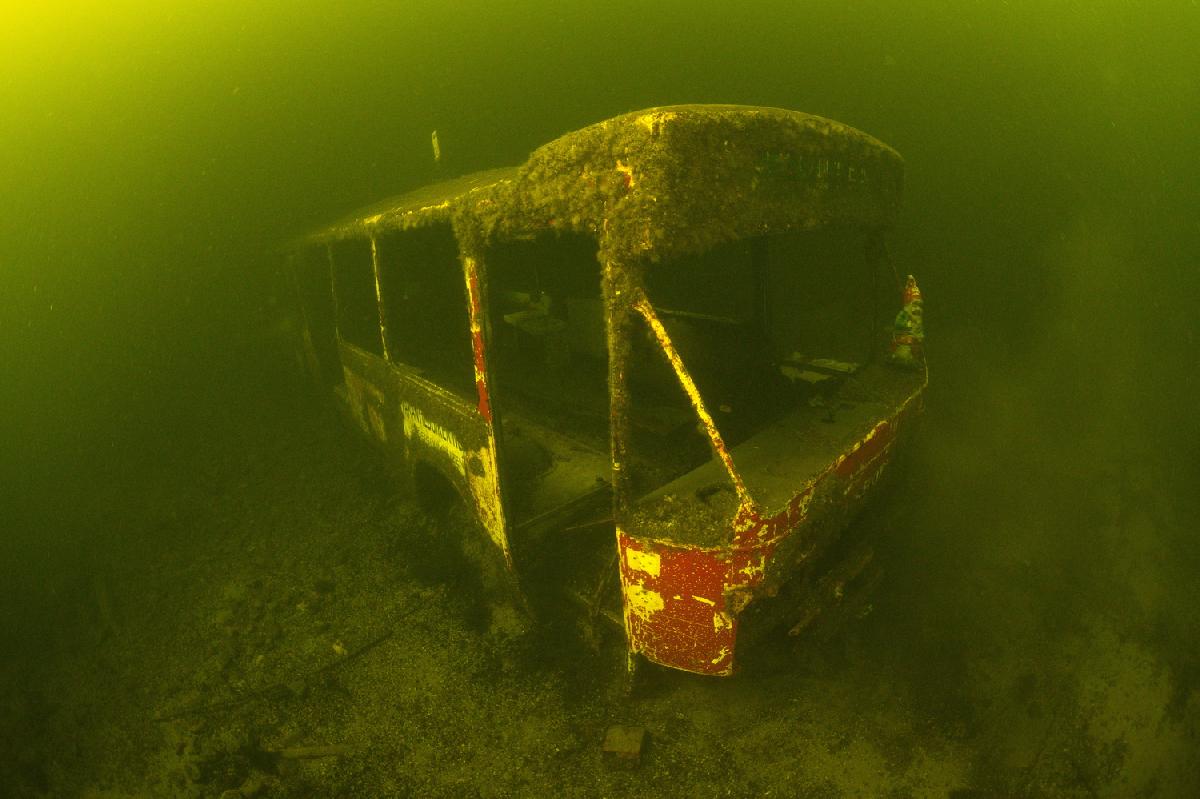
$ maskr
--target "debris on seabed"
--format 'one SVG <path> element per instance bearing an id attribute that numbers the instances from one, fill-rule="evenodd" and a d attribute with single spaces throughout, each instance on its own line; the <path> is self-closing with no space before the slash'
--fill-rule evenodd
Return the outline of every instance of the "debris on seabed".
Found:
<path id="1" fill-rule="evenodd" d="M 645 745 L 646 737 L 646 728 L 639 726 L 629 726 L 615 725 L 608 728 L 606 732 L 602 748 L 605 757 L 609 762 L 630 767 L 638 765 Z"/>

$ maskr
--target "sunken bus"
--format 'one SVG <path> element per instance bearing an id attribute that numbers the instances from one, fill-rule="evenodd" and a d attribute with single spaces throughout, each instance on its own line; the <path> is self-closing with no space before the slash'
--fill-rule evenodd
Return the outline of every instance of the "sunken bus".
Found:
<path id="1" fill-rule="evenodd" d="M 492 570 L 505 574 L 523 609 L 544 584 L 592 619 L 610 619 L 622 631 L 631 671 L 642 659 L 695 674 L 730 675 L 745 642 L 767 629 L 798 634 L 862 610 L 879 572 L 868 543 L 843 534 L 914 427 L 926 386 L 920 292 L 912 278 L 896 279 L 883 240 L 898 215 L 904 162 L 890 146 L 843 124 L 786 109 L 685 104 L 626 114 L 568 133 L 536 149 L 524 164 L 441 182 L 379 203 L 288 243 L 286 257 L 298 302 L 298 345 L 309 372 L 412 491 L 441 490 L 464 505 Z"/>

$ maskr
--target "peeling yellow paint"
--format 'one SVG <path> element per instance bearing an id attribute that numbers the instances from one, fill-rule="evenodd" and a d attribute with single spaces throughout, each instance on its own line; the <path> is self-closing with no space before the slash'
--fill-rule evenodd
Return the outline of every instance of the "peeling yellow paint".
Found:
<path id="1" fill-rule="evenodd" d="M 632 188 L 636 185 L 636 180 L 634 175 L 634 171 L 632 167 L 618 159 L 616 163 L 616 170 L 620 173 L 625 176 L 625 182 L 626 188 Z"/>
<path id="2" fill-rule="evenodd" d="M 665 124 L 676 118 L 677 114 L 673 112 L 663 111 L 658 111 L 641 115 L 637 119 L 637 124 L 644 128 L 654 136 L 661 132 Z"/>
<path id="3" fill-rule="evenodd" d="M 410 440 L 416 439 L 427 446 L 445 454 L 461 474 L 466 474 L 465 453 L 457 436 L 451 431 L 427 419 L 421 410 L 408 403 L 402 403 L 404 435 Z"/>
<path id="4" fill-rule="evenodd" d="M 448 200 L 435 204 L 423 206 L 409 213 L 423 214 L 435 210 L 444 210 L 450 208 L 450 201 Z"/>
<path id="5" fill-rule="evenodd" d="M 746 563 L 739 568 L 735 569 L 731 577 L 737 577 L 736 582 L 729 587 L 740 587 L 754 585 L 758 584 L 765 575 L 765 559 L 761 553 L 755 556 L 753 560 L 748 559 Z"/>
<path id="6" fill-rule="evenodd" d="M 715 607 L 716 603 L 712 600 L 708 598 L 696 595 L 692 595 L 691 598 L 695 601 L 699 602 Z"/>
<path id="7" fill-rule="evenodd" d="M 490 539 L 502 552 L 509 568 L 513 567 L 498 485 L 498 472 L 494 443 L 489 430 L 489 443 L 472 454 L 472 460 L 478 463 L 479 469 L 472 468 L 465 472 L 471 494 L 474 499 L 477 514 Z"/>
<path id="8" fill-rule="evenodd" d="M 630 614 L 646 619 L 663 609 L 665 605 L 662 595 L 658 592 L 635 583 L 630 583 L 625 586 L 625 594 L 627 602 L 627 609 Z"/>
<path id="9" fill-rule="evenodd" d="M 714 613 L 713 620 L 714 631 L 719 633 L 725 630 L 733 629 L 734 620 L 731 615 L 723 611 Z"/>
<path id="10" fill-rule="evenodd" d="M 660 555 L 654 552 L 643 552 L 630 548 L 625 550 L 626 562 L 629 569 L 642 572 L 653 577 L 660 577 L 661 561 Z"/>

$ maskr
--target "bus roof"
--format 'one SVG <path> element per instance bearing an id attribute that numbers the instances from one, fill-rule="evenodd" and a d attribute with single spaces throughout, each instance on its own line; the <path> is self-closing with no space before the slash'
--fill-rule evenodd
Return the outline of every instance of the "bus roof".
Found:
<path id="1" fill-rule="evenodd" d="M 564 135 L 536 149 L 522 166 L 477 173 L 422 188 L 368 207 L 305 238 L 311 244 L 452 220 L 457 229 L 473 229 L 481 240 L 568 230 L 594 235 L 610 258 L 652 260 L 705 250 L 722 242 L 770 233 L 835 225 L 884 229 L 893 223 L 899 208 L 904 162 L 895 150 L 856 129 L 825 118 L 777 108 L 725 105 L 685 105 L 658 107 L 618 116 Z"/>
<path id="2" fill-rule="evenodd" d="M 408 192 L 390 197 L 359 209 L 334 223 L 312 232 L 301 240 L 306 243 L 317 243 L 364 235 L 372 229 L 399 229 L 426 224 L 440 220 L 448 220 L 455 200 L 505 180 L 511 180 L 518 171 L 514 166 L 478 172 L 430 184 Z"/>

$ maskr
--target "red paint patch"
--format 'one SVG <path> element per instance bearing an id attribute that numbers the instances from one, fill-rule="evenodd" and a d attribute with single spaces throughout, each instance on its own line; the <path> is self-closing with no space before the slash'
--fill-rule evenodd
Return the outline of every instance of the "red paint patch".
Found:
<path id="1" fill-rule="evenodd" d="M 888 419 L 880 422 L 873 428 L 872 432 L 841 460 L 835 465 L 834 470 L 838 476 L 849 479 L 856 475 L 866 464 L 873 460 L 890 444 L 894 437 L 894 429 L 892 424 Z"/>
<path id="2" fill-rule="evenodd" d="M 668 545 L 651 545 L 621 534 L 619 538 L 622 583 L 627 587 L 632 584 L 640 590 L 657 594 L 661 598 L 662 608 L 645 615 L 627 608 L 630 641 L 636 649 L 654 662 L 698 673 L 727 674 L 731 666 L 736 629 L 721 613 L 725 608 L 724 590 L 728 565 L 717 550 L 692 549 Z M 657 576 L 629 567 L 628 550 L 657 554 L 659 567 Z"/>
<path id="3" fill-rule="evenodd" d="M 485 377 L 484 343 L 481 332 L 477 330 L 472 335 L 476 381 L 478 400 L 477 409 L 480 414 L 489 424 L 492 420 L 489 395 Z"/>
<path id="4" fill-rule="evenodd" d="M 482 335 L 481 302 L 478 276 L 473 263 L 469 261 L 467 266 L 468 274 L 468 288 L 474 364 L 478 399 L 477 409 L 482 418 L 490 424 L 492 420 L 489 392 L 486 380 L 486 367 L 484 343 Z"/>

